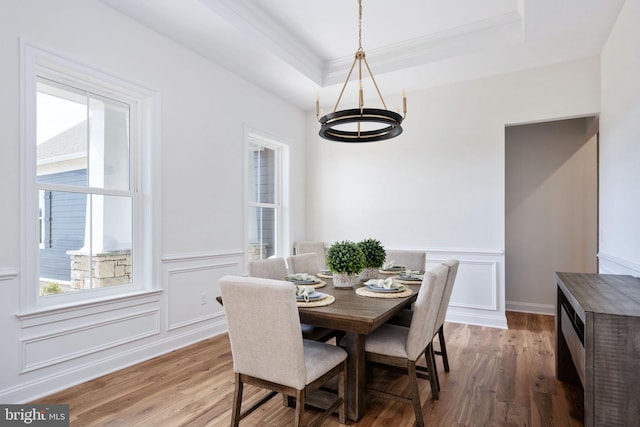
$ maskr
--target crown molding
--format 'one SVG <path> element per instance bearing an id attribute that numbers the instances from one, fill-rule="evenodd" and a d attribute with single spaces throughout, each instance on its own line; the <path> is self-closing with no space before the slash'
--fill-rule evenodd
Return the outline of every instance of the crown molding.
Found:
<path id="1" fill-rule="evenodd" d="M 274 19 L 255 3 L 247 0 L 197 0 L 226 20 L 241 32 L 267 48 L 271 52 L 319 85 L 323 80 L 322 70 L 323 64 L 319 54 L 293 34 L 286 30 L 285 26 Z"/>
<path id="2" fill-rule="evenodd" d="M 367 56 L 375 73 L 384 73 L 398 70 L 498 46 L 511 45 L 523 41 L 523 18 L 520 11 L 515 10 L 510 12 L 438 32 L 429 35 L 367 51 Z M 246 0 L 198 0 L 204 5 L 216 13 L 244 34 L 267 48 L 270 52 L 296 69 L 311 80 L 324 87 L 342 83 L 353 60 L 353 55 L 322 61 L 321 56 L 292 33 L 288 31 L 284 25 L 276 20 L 253 2 Z"/>
<path id="3" fill-rule="evenodd" d="M 523 21 L 522 16 L 517 10 L 435 33 L 429 35 L 367 51 L 367 57 L 372 66 L 372 71 L 379 74 L 425 64 L 431 62 L 499 46 L 512 45 L 523 41 Z M 332 60 L 325 62 L 323 86 L 328 86 L 343 82 L 347 72 L 353 60 L 353 55 Z"/>

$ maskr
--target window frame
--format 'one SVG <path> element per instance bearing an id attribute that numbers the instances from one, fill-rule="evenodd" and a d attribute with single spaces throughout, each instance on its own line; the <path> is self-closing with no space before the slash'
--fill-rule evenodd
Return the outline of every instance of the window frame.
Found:
<path id="1" fill-rule="evenodd" d="M 289 146 L 268 134 L 250 127 L 245 126 L 245 176 L 243 190 L 245 194 L 244 243 L 244 253 L 248 255 L 249 241 L 249 224 L 250 210 L 258 207 L 275 208 L 275 213 L 276 241 L 274 255 L 280 257 L 289 255 L 290 237 L 289 195 L 290 189 Z M 275 195 L 273 203 L 257 202 L 251 201 L 249 185 L 250 181 L 250 175 L 253 171 L 248 162 L 251 145 L 256 145 L 276 151 L 275 160 Z"/>
<path id="2" fill-rule="evenodd" d="M 20 131 L 21 157 L 20 190 L 21 208 L 21 281 L 20 315 L 29 315 L 50 310 L 54 308 L 80 306 L 103 300 L 132 296 L 155 291 L 160 288 L 159 241 L 152 236 L 159 236 L 160 224 L 159 220 L 160 206 L 159 194 L 160 172 L 160 149 L 152 141 L 159 139 L 159 124 L 156 116 L 159 109 L 159 94 L 154 91 L 98 70 L 21 40 L 20 48 L 21 56 L 20 90 L 21 98 Z M 120 100 L 124 99 L 131 105 L 130 122 L 136 124 L 131 126 L 130 171 L 131 190 L 133 194 L 133 228 L 132 243 L 133 271 L 132 284 L 100 288 L 39 297 L 39 243 L 40 239 L 38 210 L 41 185 L 37 180 L 36 108 L 37 104 L 37 94 L 36 83 L 39 76 L 77 88 Z M 89 185 L 80 192 L 86 194 L 93 194 Z M 48 190 L 57 190 L 56 185 L 50 185 Z M 61 192 L 70 190 L 60 187 Z M 103 195 L 112 192 L 108 189 Z"/>
<path id="3" fill-rule="evenodd" d="M 44 190 L 42 195 L 38 194 L 39 215 L 39 249 L 51 248 L 51 206 L 52 200 L 51 202 L 52 195 L 50 190 Z"/>

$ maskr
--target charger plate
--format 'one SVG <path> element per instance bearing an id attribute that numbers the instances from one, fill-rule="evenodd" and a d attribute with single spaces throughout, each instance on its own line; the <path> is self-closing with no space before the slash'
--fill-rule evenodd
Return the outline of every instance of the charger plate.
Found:
<path id="1" fill-rule="evenodd" d="M 319 300 L 306 302 L 302 301 L 303 302 L 297 302 L 297 306 L 306 308 L 313 307 L 317 307 L 326 306 L 331 304 L 335 302 L 335 297 L 332 295 L 327 295 L 326 297 Z"/>
<path id="2" fill-rule="evenodd" d="M 334 278 L 333 277 L 333 276 L 328 274 L 324 274 L 322 271 L 317 273 L 314 275 L 317 277 L 323 278 L 330 279 Z"/>
<path id="3" fill-rule="evenodd" d="M 363 296 L 375 298 L 400 298 L 407 297 L 413 295 L 413 291 L 409 288 L 407 288 L 400 292 L 386 292 L 388 293 L 381 292 L 377 292 L 369 290 L 366 286 L 355 289 L 356 294 Z"/>

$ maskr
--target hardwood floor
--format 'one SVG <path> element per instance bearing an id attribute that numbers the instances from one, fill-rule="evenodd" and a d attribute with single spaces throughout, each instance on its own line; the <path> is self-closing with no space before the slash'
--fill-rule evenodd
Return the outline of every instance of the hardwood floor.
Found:
<path id="1" fill-rule="evenodd" d="M 437 359 L 441 387 L 440 400 L 431 400 L 428 381 L 419 380 L 426 426 L 582 426 L 583 409 L 582 388 L 556 381 L 554 363 L 554 317 L 509 312 L 507 316 L 509 329 L 505 330 L 449 323 L 444 326 L 451 368 L 450 373 L 443 373 L 441 359 Z M 227 335 L 222 335 L 173 352 L 46 397 L 33 403 L 70 404 L 71 426 L 228 426 L 234 388 L 231 356 Z M 355 426 L 414 426 L 414 418 L 411 405 L 372 396 L 367 403 L 367 413 Z M 293 422 L 293 409 L 284 407 L 281 399 L 277 397 L 241 422 L 241 426 L 287 426 Z M 401 393 L 407 393 L 407 379 L 396 373 L 374 369 L 375 385 Z M 258 400 L 264 392 L 253 387 L 245 386 L 245 402 Z M 336 417 L 331 417 L 322 426 L 341 426 Z"/>

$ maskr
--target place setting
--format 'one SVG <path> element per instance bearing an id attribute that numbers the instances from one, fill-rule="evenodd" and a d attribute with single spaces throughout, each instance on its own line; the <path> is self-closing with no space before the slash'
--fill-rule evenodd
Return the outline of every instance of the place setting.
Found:
<path id="1" fill-rule="evenodd" d="M 322 281 L 315 276 L 310 274 L 304 273 L 298 273 L 294 274 L 289 274 L 285 276 L 284 280 L 294 283 L 296 285 L 300 285 L 309 286 L 315 288 L 321 288 L 326 286 L 326 282 Z"/>
<path id="2" fill-rule="evenodd" d="M 332 271 L 327 269 L 328 270 L 320 270 L 316 275 L 316 276 L 321 278 L 332 279 L 333 277 L 333 273 Z"/>
<path id="3" fill-rule="evenodd" d="M 422 283 L 424 276 L 424 272 L 416 271 L 412 271 L 407 269 L 406 271 L 399 273 L 395 276 L 395 280 L 397 283 L 409 285 L 419 285 Z"/>
<path id="4" fill-rule="evenodd" d="M 356 289 L 356 294 L 363 296 L 377 298 L 401 298 L 411 296 L 414 292 L 405 285 L 397 282 L 398 281 L 392 277 L 385 279 L 371 279 L 366 281 L 362 287 Z"/>
<path id="5" fill-rule="evenodd" d="M 314 287 L 309 285 L 296 285 L 296 300 L 298 307 L 317 307 L 329 305 L 335 302 L 335 297 L 331 295 L 318 291 L 316 291 Z"/>
<path id="6" fill-rule="evenodd" d="M 384 262 L 382 266 L 378 271 L 382 274 L 390 275 L 394 275 L 407 270 L 407 267 L 404 265 L 396 264 L 395 261 L 391 260 L 387 262 Z"/>

